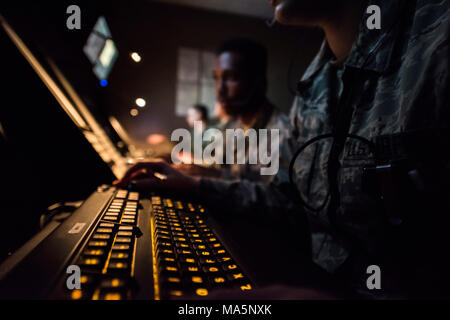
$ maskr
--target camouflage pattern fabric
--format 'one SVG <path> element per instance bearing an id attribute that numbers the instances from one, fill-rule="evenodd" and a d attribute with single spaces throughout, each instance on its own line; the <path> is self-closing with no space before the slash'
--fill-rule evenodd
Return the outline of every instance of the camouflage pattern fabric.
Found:
<path id="1" fill-rule="evenodd" d="M 367 14 L 363 17 L 357 39 L 349 56 L 341 66 L 332 62 L 334 58 L 326 41 L 298 84 L 298 93 L 291 111 L 291 131 L 290 142 L 295 150 L 314 137 L 332 132 L 336 116 L 335 103 L 347 86 L 354 86 L 355 94 L 351 104 L 354 109 L 349 132 L 373 141 L 377 136 L 433 128 L 448 128 L 450 121 L 449 94 L 449 62 L 450 0 L 422 0 L 412 1 L 392 0 L 368 1 L 381 7 L 382 30 L 368 30 L 366 24 Z M 311 212 L 297 205 L 299 194 L 312 208 L 318 208 L 328 200 L 327 165 L 332 138 L 311 145 L 296 161 L 295 168 L 296 191 L 281 180 L 276 179 L 270 184 L 259 184 L 246 181 L 222 181 L 203 179 L 201 183 L 202 194 L 211 205 L 227 203 L 237 215 L 254 211 L 263 216 L 276 218 L 294 212 L 299 215 L 306 214 L 310 225 L 312 241 L 312 260 L 329 273 L 337 272 L 347 261 L 354 261 L 356 273 L 363 277 L 367 266 L 365 258 L 376 240 L 383 236 L 376 198 L 362 189 L 363 168 L 373 164 L 374 160 L 368 146 L 358 140 L 347 139 L 340 159 L 341 168 L 338 173 L 338 186 L 340 194 L 340 204 L 336 213 L 336 222 L 339 232 L 331 225 L 327 214 L 328 204 L 319 212 Z M 347 75 L 355 72 L 359 74 L 357 81 L 347 82 Z"/>

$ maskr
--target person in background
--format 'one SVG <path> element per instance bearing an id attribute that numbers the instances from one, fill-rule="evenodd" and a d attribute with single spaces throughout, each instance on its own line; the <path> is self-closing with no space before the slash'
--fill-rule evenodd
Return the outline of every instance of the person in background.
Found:
<path id="1" fill-rule="evenodd" d="M 228 127 L 226 126 L 234 119 L 228 114 L 227 114 L 222 105 L 220 102 L 216 102 L 214 106 L 214 114 L 218 121 L 217 122 L 214 126 L 220 130 L 225 130 L 223 129 Z"/>
<path id="2" fill-rule="evenodd" d="M 187 112 L 186 121 L 188 125 L 192 130 L 194 127 L 194 122 L 198 121 L 201 122 L 202 126 L 202 132 L 205 131 L 208 125 L 209 119 L 208 112 L 208 108 L 205 106 L 201 104 L 195 104 L 187 110 Z"/>
<path id="3" fill-rule="evenodd" d="M 280 159 L 278 179 L 287 180 L 287 172 L 288 162 L 291 157 L 291 150 L 288 144 L 289 130 L 289 117 L 281 113 L 277 109 L 267 98 L 267 78 L 268 56 L 267 50 L 262 44 L 246 38 L 233 38 L 223 43 L 218 49 L 213 74 L 217 99 L 217 109 L 221 117 L 217 128 L 222 131 L 224 136 L 226 129 L 242 129 L 246 131 L 250 129 L 267 129 L 270 133 L 270 129 L 278 129 L 280 138 L 279 147 Z M 246 149 L 245 164 L 224 164 L 219 167 L 220 172 L 210 168 L 203 170 L 195 166 L 179 165 L 175 167 L 188 174 L 219 177 L 227 180 L 242 179 L 251 181 L 272 182 L 276 175 L 261 175 L 261 168 L 266 165 L 256 164 L 249 164 L 249 158 L 251 154 L 258 154 L 258 146 L 250 146 Z M 237 152 L 237 144 L 234 145 L 235 160 Z"/>

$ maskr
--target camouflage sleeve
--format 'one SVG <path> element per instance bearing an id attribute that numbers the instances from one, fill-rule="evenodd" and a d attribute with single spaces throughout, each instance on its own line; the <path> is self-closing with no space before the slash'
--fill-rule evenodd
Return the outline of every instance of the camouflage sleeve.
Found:
<path id="1" fill-rule="evenodd" d="M 268 218 L 281 214 L 282 215 L 297 210 L 293 190 L 287 182 L 279 183 L 277 178 L 271 183 L 252 182 L 247 180 L 237 180 L 231 181 L 208 178 L 202 178 L 200 182 L 200 193 L 207 206 L 217 211 L 222 211 L 226 210 L 235 214 L 253 215 L 264 216 Z"/>
<path id="2" fill-rule="evenodd" d="M 221 210 L 228 210 L 236 214 L 250 214 L 265 215 L 266 217 L 279 218 L 286 214 L 300 211 L 296 200 L 298 197 L 295 188 L 290 185 L 288 169 L 292 154 L 294 143 L 292 140 L 292 128 L 289 124 L 288 117 L 282 118 L 283 126 L 280 133 L 280 169 L 277 174 L 268 182 L 254 182 L 246 180 L 234 180 L 228 181 L 216 179 L 202 178 L 200 184 L 202 198 L 207 203 L 209 207 Z"/>

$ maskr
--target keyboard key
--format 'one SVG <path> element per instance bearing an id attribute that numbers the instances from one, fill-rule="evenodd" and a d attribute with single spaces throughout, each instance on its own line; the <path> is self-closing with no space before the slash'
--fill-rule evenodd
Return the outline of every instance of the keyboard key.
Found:
<path id="1" fill-rule="evenodd" d="M 128 196 L 128 199 L 131 200 L 136 200 L 136 202 L 139 198 L 139 193 L 137 192 L 130 192 Z"/>
<path id="2" fill-rule="evenodd" d="M 161 266 L 160 270 L 161 274 L 166 275 L 174 275 L 174 276 L 178 275 L 179 270 L 178 267 L 174 266 Z"/>
<path id="3" fill-rule="evenodd" d="M 128 237 L 117 237 L 115 241 L 115 243 L 131 243 L 132 239 Z"/>
<path id="4" fill-rule="evenodd" d="M 180 257 L 179 261 L 182 263 L 184 263 L 190 265 L 196 265 L 197 263 L 197 261 L 194 256 L 182 256 L 184 257 Z"/>
<path id="5" fill-rule="evenodd" d="M 227 256 L 222 256 L 220 257 L 216 257 L 216 260 L 220 263 L 230 262 L 232 261 L 231 257 Z"/>
<path id="6" fill-rule="evenodd" d="M 92 240 L 94 241 L 89 241 L 88 246 L 93 247 L 105 247 L 109 244 L 108 243 L 107 241 L 96 241 Z"/>
<path id="7" fill-rule="evenodd" d="M 217 256 L 222 256 L 227 255 L 227 253 L 225 249 L 220 249 L 216 250 L 213 250 L 213 254 Z"/>
<path id="8" fill-rule="evenodd" d="M 131 226 L 119 226 L 119 230 L 122 231 L 132 231 L 133 229 L 133 227 Z"/>
<path id="9" fill-rule="evenodd" d="M 200 258 L 200 263 L 206 265 L 208 265 L 217 264 L 217 260 L 210 258 Z"/>
<path id="10" fill-rule="evenodd" d="M 128 231 L 120 231 L 116 234 L 119 236 L 132 236 L 133 234 L 132 232 Z"/>
<path id="11" fill-rule="evenodd" d="M 166 225 L 157 223 L 156 226 L 157 226 L 155 230 L 157 231 L 161 230 L 163 231 L 170 232 L 170 230 Z"/>
<path id="12" fill-rule="evenodd" d="M 173 235 L 175 237 L 184 237 L 185 239 L 186 235 L 186 234 L 182 232 L 174 232 Z"/>
<path id="13" fill-rule="evenodd" d="M 220 275 L 211 275 L 209 279 L 210 279 L 210 283 L 215 287 L 223 287 L 227 285 L 228 283 L 227 279 L 224 276 Z"/>
<path id="14" fill-rule="evenodd" d="M 184 292 L 181 290 L 170 290 L 168 295 L 171 297 L 180 297 L 184 295 Z"/>
<path id="15" fill-rule="evenodd" d="M 119 199 L 125 199 L 127 197 L 128 191 L 124 190 L 119 190 L 116 194 L 116 198 Z"/>
<path id="16" fill-rule="evenodd" d="M 99 227 L 104 228 L 114 228 L 115 225 L 111 223 L 110 223 L 103 222 L 99 224 Z"/>
<path id="17" fill-rule="evenodd" d="M 171 232 L 167 229 L 169 228 L 163 227 L 157 227 L 155 231 L 156 231 L 155 234 L 157 234 L 169 236 L 171 235 Z"/>
<path id="18" fill-rule="evenodd" d="M 80 281 L 81 285 L 85 286 L 93 284 L 95 280 L 94 276 L 90 275 L 84 275 L 84 274 L 80 277 Z"/>
<path id="19" fill-rule="evenodd" d="M 178 242 L 175 244 L 177 248 L 184 249 L 190 250 L 188 249 L 190 249 L 190 245 L 186 243 L 182 243 Z"/>
<path id="20" fill-rule="evenodd" d="M 208 284 L 208 283 L 207 279 L 202 276 L 198 275 L 193 275 L 195 276 L 189 276 L 184 279 L 183 284 L 185 284 L 189 287 L 193 287 L 204 286 Z"/>
<path id="21" fill-rule="evenodd" d="M 108 240 L 110 239 L 110 235 L 109 234 L 105 234 L 97 233 L 92 236 L 92 239 L 99 240 Z"/>
<path id="22" fill-rule="evenodd" d="M 241 284 L 239 287 L 240 290 L 243 291 L 248 291 L 253 290 L 252 285 L 249 283 L 243 283 L 245 284 Z"/>
<path id="23" fill-rule="evenodd" d="M 128 244 L 114 244 L 114 247 L 113 245 L 112 250 L 128 250 L 130 249 L 130 245 Z"/>
<path id="24" fill-rule="evenodd" d="M 219 266 L 205 266 L 202 268 L 203 272 L 208 273 L 219 273 L 221 270 L 217 267 Z"/>
<path id="25" fill-rule="evenodd" d="M 197 255 L 201 256 L 202 257 L 211 257 L 212 255 L 212 253 L 211 252 L 206 250 L 201 250 L 203 251 L 197 251 Z"/>
<path id="26" fill-rule="evenodd" d="M 102 219 L 110 221 L 117 221 L 118 219 L 118 217 L 110 216 L 106 216 Z"/>
<path id="27" fill-rule="evenodd" d="M 197 289 L 196 289 L 195 293 L 197 294 L 195 295 L 202 296 L 208 296 L 209 293 L 207 289 L 205 288 L 199 288 Z"/>
<path id="28" fill-rule="evenodd" d="M 201 273 L 201 271 L 199 267 L 193 264 L 182 264 L 181 267 L 181 271 L 186 275 L 196 275 Z"/>
<path id="29" fill-rule="evenodd" d="M 102 288 L 123 288 L 127 284 L 125 280 L 118 278 L 112 278 L 110 279 L 106 279 L 101 281 L 100 286 Z"/>
<path id="30" fill-rule="evenodd" d="M 163 242 L 157 242 L 157 248 L 164 249 L 173 249 L 174 247 L 174 246 L 171 242 L 167 241 Z"/>
<path id="31" fill-rule="evenodd" d="M 101 260 L 97 258 L 93 258 L 89 257 L 90 258 L 82 258 L 79 263 L 80 263 L 80 265 L 92 267 L 96 267 L 100 266 L 101 262 Z"/>
<path id="32" fill-rule="evenodd" d="M 108 269 L 117 270 L 126 270 L 128 268 L 128 264 L 127 262 L 117 261 L 110 261 L 109 266 L 108 264 Z"/>
<path id="33" fill-rule="evenodd" d="M 231 273 L 228 273 L 226 276 L 229 281 L 234 281 L 232 282 L 241 281 L 247 281 L 247 280 L 241 272 L 235 272 Z"/>
<path id="34" fill-rule="evenodd" d="M 111 254 L 111 259 L 119 259 L 117 260 L 123 259 L 127 259 L 129 258 L 129 254 L 125 252 L 114 252 L 114 250 Z"/>
<path id="35" fill-rule="evenodd" d="M 154 234 L 156 240 L 157 239 L 161 239 L 159 238 L 162 237 L 167 237 L 167 240 L 171 241 L 171 232 L 163 230 L 157 229 Z M 162 239 L 164 238 L 161 238 Z"/>
<path id="36" fill-rule="evenodd" d="M 190 257 L 194 255 L 194 252 L 192 250 L 186 249 L 177 249 L 177 254 L 180 256 L 190 256 Z"/>
<path id="37" fill-rule="evenodd" d="M 125 299 L 125 295 L 121 292 L 113 291 L 109 291 L 111 292 L 103 292 L 99 295 L 99 299 L 102 300 L 121 300 Z"/>
<path id="38" fill-rule="evenodd" d="M 232 264 L 228 264 L 222 265 L 222 267 L 225 271 L 230 272 L 234 272 L 238 271 L 238 268 L 236 264 L 230 263 Z"/>
<path id="39" fill-rule="evenodd" d="M 163 263 L 176 263 L 176 258 L 174 257 L 163 257 L 159 259 L 161 260 L 160 261 Z"/>
<path id="40" fill-rule="evenodd" d="M 71 299 L 74 300 L 81 300 L 83 297 L 83 291 L 78 289 L 76 289 L 71 291 Z"/>
<path id="41" fill-rule="evenodd" d="M 113 229 L 111 228 L 98 228 L 97 231 L 97 233 L 112 233 L 113 231 Z"/>
<path id="42" fill-rule="evenodd" d="M 100 249 L 86 249 L 83 253 L 84 255 L 93 256 L 101 256 L 103 255 L 105 251 Z"/>
<path id="43" fill-rule="evenodd" d="M 175 255 L 173 250 L 165 249 L 161 250 L 159 250 L 157 251 L 157 255 L 158 259 L 162 259 L 166 257 L 175 259 L 176 256 Z"/>
<path id="44" fill-rule="evenodd" d="M 163 286 L 165 286 L 173 288 L 181 288 L 180 283 L 181 285 L 181 278 L 176 276 L 162 276 L 161 279 Z"/>

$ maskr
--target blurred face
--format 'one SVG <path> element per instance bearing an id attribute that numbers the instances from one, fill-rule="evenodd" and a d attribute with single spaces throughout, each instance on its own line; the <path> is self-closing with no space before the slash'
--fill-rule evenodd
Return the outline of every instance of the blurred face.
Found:
<path id="1" fill-rule="evenodd" d="M 275 17 L 280 24 L 291 25 L 301 25 L 312 26 L 320 24 L 320 22 L 337 11 L 340 5 L 347 0 L 268 0 L 275 9 Z"/>
<path id="2" fill-rule="evenodd" d="M 186 120 L 190 128 L 194 128 L 194 122 L 197 121 L 202 121 L 202 114 L 197 110 L 193 108 L 189 108 L 187 112 L 187 115 Z"/>
<path id="3" fill-rule="evenodd" d="M 237 115 L 250 104 L 254 93 L 254 81 L 250 80 L 253 78 L 245 70 L 242 66 L 242 59 L 240 55 L 232 52 L 225 52 L 217 57 L 214 68 L 213 75 L 215 82 L 215 87 L 217 99 L 221 106 L 227 114 L 233 116 Z"/>

